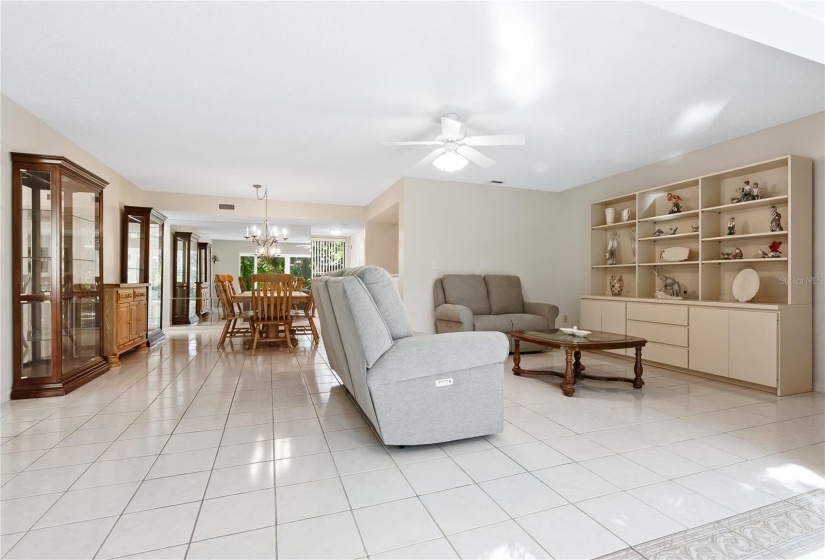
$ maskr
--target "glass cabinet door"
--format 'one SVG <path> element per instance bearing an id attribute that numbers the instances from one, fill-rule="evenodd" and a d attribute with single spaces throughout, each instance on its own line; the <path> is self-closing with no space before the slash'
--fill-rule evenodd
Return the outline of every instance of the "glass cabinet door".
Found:
<path id="1" fill-rule="evenodd" d="M 145 282 L 147 264 L 144 258 L 144 245 L 147 233 L 147 220 L 146 216 L 136 215 L 126 215 L 126 227 L 124 233 L 126 237 L 124 251 L 125 249 L 126 267 L 126 283 L 141 283 Z"/>
<path id="2" fill-rule="evenodd" d="M 188 297 L 189 287 L 188 274 L 189 252 L 190 241 L 188 237 L 176 233 L 174 240 L 174 259 L 175 269 L 174 273 L 173 306 L 173 322 L 177 324 L 184 324 L 188 323 Z"/>
<path id="3" fill-rule="evenodd" d="M 149 284 L 150 284 L 148 298 L 148 330 L 151 332 L 162 328 L 162 264 L 163 224 L 152 221 L 149 227 L 149 256 L 148 260 Z"/>
<path id="4" fill-rule="evenodd" d="M 61 279 L 62 313 L 62 366 L 64 372 L 72 371 L 101 355 L 100 308 L 100 266 L 99 257 L 100 237 L 99 192 L 64 174 L 61 179 L 62 197 L 62 275 Z"/>
<path id="5" fill-rule="evenodd" d="M 21 379 L 52 376 L 52 328 L 51 299 L 53 279 L 52 250 L 51 171 L 20 170 L 21 198 L 21 259 L 20 296 L 21 362 Z"/>

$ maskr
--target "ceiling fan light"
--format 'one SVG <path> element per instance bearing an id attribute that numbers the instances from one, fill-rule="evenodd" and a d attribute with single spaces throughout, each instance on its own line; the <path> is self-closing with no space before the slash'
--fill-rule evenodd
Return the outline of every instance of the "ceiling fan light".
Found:
<path id="1" fill-rule="evenodd" d="M 468 162 L 468 160 L 454 151 L 455 150 L 445 150 L 445 152 L 433 161 L 433 165 L 440 170 L 449 173 L 460 170 L 466 166 Z"/>

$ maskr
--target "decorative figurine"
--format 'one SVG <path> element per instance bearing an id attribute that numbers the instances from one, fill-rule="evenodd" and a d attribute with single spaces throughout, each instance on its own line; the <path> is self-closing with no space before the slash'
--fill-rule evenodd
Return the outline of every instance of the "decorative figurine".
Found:
<path id="1" fill-rule="evenodd" d="M 613 231 L 611 237 L 608 243 L 608 249 L 606 254 L 607 264 L 610 265 L 614 265 L 616 264 L 618 244 L 618 238 L 617 240 L 618 232 Z"/>
<path id="2" fill-rule="evenodd" d="M 667 193 L 667 200 L 673 204 L 668 214 L 676 214 L 682 212 L 682 204 L 681 206 L 682 199 L 680 196 L 672 193 Z"/>
<path id="3" fill-rule="evenodd" d="M 612 275 L 610 279 L 610 287 L 611 295 L 617 297 L 621 296 L 623 291 L 624 283 L 622 275 Z"/>
<path id="4" fill-rule="evenodd" d="M 742 251 L 738 246 L 733 252 L 732 257 L 734 259 L 743 259 L 744 255 Z"/>
<path id="5" fill-rule="evenodd" d="M 733 252 L 722 252 L 721 254 L 721 258 L 724 260 L 731 260 L 732 258 Z"/>
<path id="6" fill-rule="evenodd" d="M 699 226 L 697 225 L 693 225 L 695 226 L 691 226 L 691 232 L 695 233 L 698 232 L 699 232 Z"/>
<path id="7" fill-rule="evenodd" d="M 658 279 L 662 282 L 662 286 L 659 290 L 655 292 L 655 297 L 662 299 L 683 299 L 681 284 L 673 278 L 667 276 L 660 272 L 658 267 L 654 267 L 654 272 Z"/>
<path id="8" fill-rule="evenodd" d="M 749 181 L 746 180 L 743 187 L 737 189 L 737 195 L 731 198 L 731 203 L 736 203 L 748 201 L 757 200 L 761 198 L 761 190 L 757 182 L 751 186 Z"/>
<path id="9" fill-rule="evenodd" d="M 674 227 L 676 228 L 669 228 L 669 235 L 674 235 L 677 233 L 678 227 Z"/>
<path id="10" fill-rule="evenodd" d="M 758 184 L 759 183 L 754 183 L 751 188 L 751 195 L 753 200 L 759 200 L 761 197 L 761 190 Z"/>
<path id="11" fill-rule="evenodd" d="M 637 239 L 636 228 L 630 228 L 628 235 L 630 240 L 631 248 L 633 256 L 633 263 L 637 262 L 636 261 Z"/>
<path id="12" fill-rule="evenodd" d="M 780 241 L 773 241 L 769 247 L 769 253 L 761 249 L 757 249 L 758 255 L 762 258 L 781 258 L 782 256 L 781 252 L 779 249 L 783 243 Z"/>
<path id="13" fill-rule="evenodd" d="M 783 227 L 781 223 L 781 215 L 778 211 L 775 205 L 771 207 L 771 213 L 770 232 L 777 232 L 784 231 Z"/>
<path id="14" fill-rule="evenodd" d="M 727 235 L 735 235 L 736 231 L 735 217 L 731 217 L 727 225 Z"/>
<path id="15" fill-rule="evenodd" d="M 657 229 L 653 234 L 654 237 L 658 237 L 663 235 L 666 233 L 661 229 Z"/>

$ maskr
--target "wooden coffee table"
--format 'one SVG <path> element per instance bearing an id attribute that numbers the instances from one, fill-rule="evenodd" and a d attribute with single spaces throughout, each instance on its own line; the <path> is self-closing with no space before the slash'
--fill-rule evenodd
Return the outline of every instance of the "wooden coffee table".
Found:
<path id="1" fill-rule="evenodd" d="M 585 338 L 566 334 L 557 329 L 546 331 L 516 331 L 509 333 L 514 341 L 514 361 L 513 374 L 518 375 L 551 375 L 562 377 L 561 389 L 565 396 L 572 396 L 575 391 L 574 385 L 579 378 L 609 381 L 623 381 L 632 383 L 637 390 L 643 386 L 642 347 L 646 345 L 646 339 L 607 332 L 594 331 Z M 580 362 L 581 351 L 620 349 L 635 348 L 635 364 L 634 368 L 635 378 L 597 376 L 584 374 L 585 366 Z M 566 356 L 566 367 L 564 373 L 547 369 L 533 370 L 525 370 L 520 367 L 520 341 L 523 341 L 550 348 L 564 349 Z"/>

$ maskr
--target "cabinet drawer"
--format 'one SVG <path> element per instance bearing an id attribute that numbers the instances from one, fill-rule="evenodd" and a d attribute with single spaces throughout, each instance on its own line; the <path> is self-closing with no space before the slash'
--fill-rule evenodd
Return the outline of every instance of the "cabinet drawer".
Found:
<path id="1" fill-rule="evenodd" d="M 688 348 L 674 346 L 652 342 L 648 342 L 648 344 L 642 348 L 642 357 L 643 361 L 651 361 L 686 368 L 688 364 Z"/>
<path id="2" fill-rule="evenodd" d="M 118 289 L 117 292 L 117 302 L 125 302 L 132 301 L 134 296 L 134 291 L 131 289 Z"/>
<path id="3" fill-rule="evenodd" d="M 147 297 L 146 289 L 135 289 L 134 292 L 134 300 L 139 301 L 145 301 Z"/>
<path id="4" fill-rule="evenodd" d="M 686 326 L 688 325 L 688 307 L 683 305 L 651 304 L 629 303 L 627 306 L 627 316 L 628 320 L 642 321 L 668 324 Z"/>
<path id="5" fill-rule="evenodd" d="M 688 347 L 688 327 L 657 323 L 642 322 L 629 320 L 627 323 L 627 335 L 644 338 L 649 341 L 683 347 Z"/>

